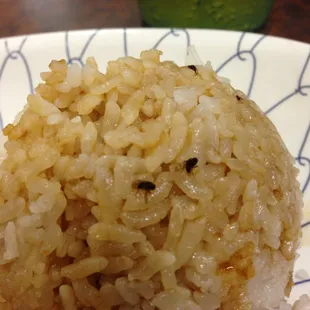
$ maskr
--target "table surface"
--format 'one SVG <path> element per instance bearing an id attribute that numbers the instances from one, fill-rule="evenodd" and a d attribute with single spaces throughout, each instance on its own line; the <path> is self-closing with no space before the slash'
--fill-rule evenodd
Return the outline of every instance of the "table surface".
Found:
<path id="1" fill-rule="evenodd" d="M 0 37 L 5 37 L 32 33 L 91 28 L 132 27 L 142 27 L 142 22 L 137 2 L 137 0 L 33 0 L 0 0 Z M 310 0 L 276 0 L 268 21 L 264 27 L 257 32 L 293 39 L 310 43 Z"/>

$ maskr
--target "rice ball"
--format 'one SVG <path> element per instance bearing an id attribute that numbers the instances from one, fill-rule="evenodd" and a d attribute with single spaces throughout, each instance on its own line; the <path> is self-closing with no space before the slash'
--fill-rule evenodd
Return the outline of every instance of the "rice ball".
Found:
<path id="1" fill-rule="evenodd" d="M 302 200 L 293 160 L 274 126 L 253 101 L 218 77 L 210 65 L 181 67 L 171 62 L 161 62 L 159 50 L 142 51 L 140 58 L 127 57 L 109 62 L 105 73 L 100 72 L 94 59 L 89 57 L 83 69 L 76 65 L 68 66 L 64 60 L 51 62 L 49 71 L 41 74 L 42 82 L 27 99 L 27 107 L 17 123 L 8 125 L 3 131 L 8 140 L 4 145 L 7 154 L 0 167 L 0 309 L 89 309 L 232 310 L 277 309 L 285 304 L 293 283 L 292 273 L 299 241 Z"/>

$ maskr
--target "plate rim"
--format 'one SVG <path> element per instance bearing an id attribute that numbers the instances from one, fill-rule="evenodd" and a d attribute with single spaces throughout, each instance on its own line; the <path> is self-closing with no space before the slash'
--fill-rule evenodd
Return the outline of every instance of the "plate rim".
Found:
<path id="1" fill-rule="evenodd" d="M 200 33 L 210 33 L 229 34 L 227 35 L 236 34 L 249 34 L 255 37 L 265 37 L 269 38 L 273 40 L 287 41 L 295 44 L 302 45 L 310 48 L 310 43 L 289 38 L 272 35 L 261 33 L 252 32 L 221 29 L 201 28 L 175 28 L 161 27 L 163 28 L 155 27 L 148 28 L 144 27 L 116 27 L 112 28 L 85 28 L 69 30 L 65 30 L 42 32 L 38 32 L 27 34 L 20 34 L 12 36 L 0 37 L 0 42 L 3 42 L 7 40 L 29 37 L 35 38 L 39 38 L 43 36 L 56 35 L 60 35 L 66 33 L 71 33 L 69 34 L 84 32 L 98 31 L 117 32 L 121 31 L 124 32 L 130 32 L 134 33 L 137 32 L 164 31 L 170 31 L 173 29 L 178 30 L 182 30 Z"/>

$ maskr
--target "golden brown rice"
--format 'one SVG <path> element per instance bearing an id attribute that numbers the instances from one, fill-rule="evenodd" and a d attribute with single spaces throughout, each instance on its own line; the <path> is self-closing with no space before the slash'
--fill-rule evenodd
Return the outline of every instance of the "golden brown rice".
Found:
<path id="1" fill-rule="evenodd" d="M 64 60 L 50 62 L 50 72 L 42 72 L 43 83 L 38 85 L 35 94 L 28 96 L 26 109 L 17 124 L 6 126 L 3 134 L 9 138 L 5 145 L 7 155 L 0 169 L 0 309 L 122 309 L 165 310 L 182 309 L 235 310 L 270 309 L 279 306 L 289 294 L 292 284 L 292 270 L 300 235 L 300 210 L 302 203 L 293 160 L 273 125 L 257 106 L 242 93 L 219 79 L 209 65 L 197 67 L 197 72 L 188 67 L 179 67 L 172 62 L 160 62 L 160 51 L 142 51 L 140 59 L 128 57 L 109 62 L 106 73 L 99 72 L 95 60 L 89 57 L 83 69 L 76 64 L 68 66 Z M 198 163 L 188 171 L 184 165 L 193 157 Z"/>

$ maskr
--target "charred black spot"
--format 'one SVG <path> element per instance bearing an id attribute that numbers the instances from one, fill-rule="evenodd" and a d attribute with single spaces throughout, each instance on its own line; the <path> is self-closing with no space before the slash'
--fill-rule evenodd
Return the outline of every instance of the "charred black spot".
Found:
<path id="1" fill-rule="evenodd" d="M 239 101 L 243 99 L 238 95 L 236 95 L 236 97 L 237 101 Z"/>
<path id="2" fill-rule="evenodd" d="M 185 166 L 187 173 L 190 173 L 193 169 L 194 168 L 195 168 L 198 162 L 198 159 L 196 158 L 191 158 L 187 160 L 185 164 Z"/>
<path id="3" fill-rule="evenodd" d="M 192 70 L 197 74 L 197 70 L 198 71 L 195 65 L 188 65 L 188 68 Z"/>
<path id="4" fill-rule="evenodd" d="M 148 181 L 142 181 L 138 183 L 137 188 L 143 190 L 150 191 L 155 189 L 156 187 L 157 186 L 153 183 Z"/>

